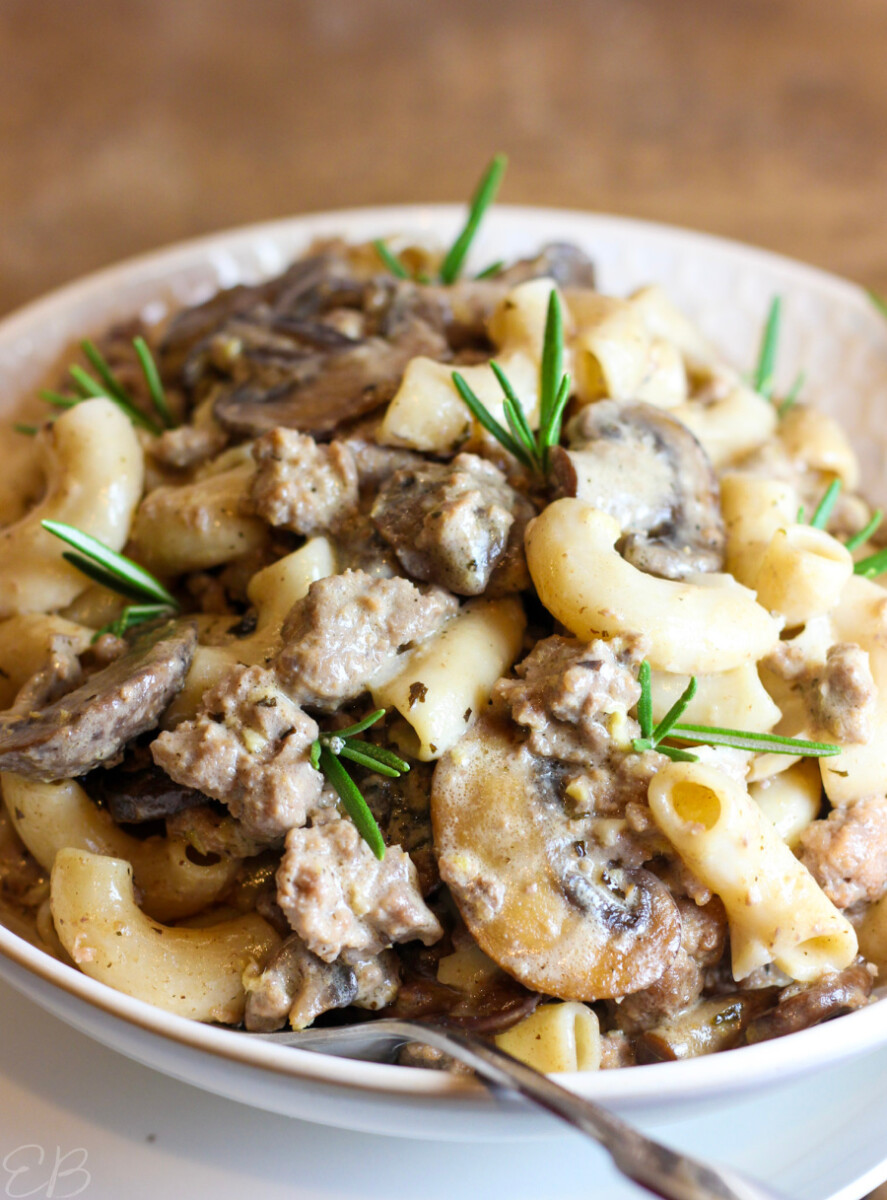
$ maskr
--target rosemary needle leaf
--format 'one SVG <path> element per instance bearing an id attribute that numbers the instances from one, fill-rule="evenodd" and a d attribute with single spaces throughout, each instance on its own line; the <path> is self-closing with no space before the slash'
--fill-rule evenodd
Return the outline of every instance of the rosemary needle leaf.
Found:
<path id="1" fill-rule="evenodd" d="M 543 431 L 550 426 L 551 415 L 554 410 L 562 384 L 563 364 L 563 318 L 556 289 L 552 288 L 549 298 L 547 311 L 540 371 L 540 427 Z"/>
<path id="2" fill-rule="evenodd" d="M 102 392 L 128 404 L 130 398 L 125 389 L 114 374 L 107 361 L 92 341 L 87 339 L 80 342 L 80 348 L 96 372 L 103 386 Z"/>
<path id="3" fill-rule="evenodd" d="M 552 446 L 557 445 L 560 441 L 563 414 L 569 399 L 571 382 L 570 376 L 565 374 L 562 378 L 561 383 L 548 423 L 541 432 L 545 454 L 547 468 L 548 451 Z"/>
<path id="4" fill-rule="evenodd" d="M 489 432 L 516 458 L 529 468 L 533 469 L 533 461 L 528 454 L 526 448 L 514 438 L 489 412 L 459 372 L 452 372 L 452 379 L 463 400 L 479 423 Z"/>
<path id="5" fill-rule="evenodd" d="M 665 745 L 660 745 L 656 747 L 657 752 L 664 754 L 673 761 L 694 762 L 699 762 L 699 756 L 687 751 L 678 748 Z"/>
<path id="6" fill-rule="evenodd" d="M 87 533 L 63 522 L 45 520 L 40 523 L 50 533 L 71 545 L 80 554 L 72 555 L 66 553 L 65 557 L 86 574 L 114 590 L 137 600 L 158 602 L 178 610 L 178 603 L 169 591 L 152 575 L 137 563 L 114 551 Z M 97 574 L 101 574 L 102 578 L 97 580 Z"/>
<path id="7" fill-rule="evenodd" d="M 505 264 L 504 260 L 497 260 L 481 271 L 475 276 L 475 280 L 479 281 L 491 278 L 499 274 L 503 268 Z"/>
<path id="8" fill-rule="evenodd" d="M 841 753 L 840 746 L 766 733 L 756 733 L 690 724 L 674 724 L 670 736 L 684 740 L 704 742 L 711 745 L 727 746 L 760 753 L 773 753 L 812 757 L 827 757 Z"/>
<path id="9" fill-rule="evenodd" d="M 532 434 L 527 428 L 525 420 L 521 420 L 523 413 L 519 406 L 514 404 L 510 398 L 506 397 L 503 402 L 503 410 L 508 426 L 516 440 L 524 446 L 527 452 L 533 459 L 535 465 L 536 455 L 536 444 Z"/>
<path id="10" fill-rule="evenodd" d="M 656 727 L 652 735 L 652 739 L 657 747 L 662 740 L 669 735 L 671 731 L 696 694 L 698 686 L 696 677 L 693 676 L 682 694 L 669 710 Z"/>
<path id="11" fill-rule="evenodd" d="M 503 154 L 498 154 L 492 159 L 479 184 L 472 199 L 465 225 L 445 257 L 440 269 L 440 281 L 445 284 L 452 284 L 459 275 L 472 242 L 483 217 L 486 211 L 494 201 L 498 191 L 507 166 L 507 157 Z"/>
<path id="12" fill-rule="evenodd" d="M 38 393 L 40 398 L 46 403 L 53 407 L 64 410 L 72 408 L 81 402 L 81 398 L 67 396 L 52 390 L 43 389 Z"/>
<path id="13" fill-rule="evenodd" d="M 820 501 L 810 521 L 810 527 L 822 530 L 826 528 L 841 490 L 842 484 L 840 479 L 835 479 L 829 486 Z"/>
<path id="14" fill-rule="evenodd" d="M 320 766 L 320 759 L 322 747 L 319 740 L 315 740 L 310 746 L 309 755 L 309 760 L 312 767 L 317 770 Z"/>
<path id="15" fill-rule="evenodd" d="M 857 562 L 854 567 L 854 573 L 867 578 L 874 578 L 887 571 L 887 547 Z"/>
<path id="16" fill-rule="evenodd" d="M 390 778 L 398 778 L 401 773 L 398 769 L 390 766 L 362 752 L 358 747 L 361 743 L 348 743 L 339 751 L 339 757 L 346 758 L 377 773 Z"/>
<path id="17" fill-rule="evenodd" d="M 173 611 L 168 605 L 162 604 L 143 605 L 135 604 L 125 607 L 119 617 L 98 629 L 91 639 L 91 643 L 95 643 L 104 633 L 112 633 L 122 638 L 129 629 L 149 621 L 169 614 Z"/>
<path id="18" fill-rule="evenodd" d="M 872 290 L 868 290 L 868 294 L 869 298 L 873 304 L 879 311 L 883 315 L 887 316 L 887 300 L 878 293 Z"/>
<path id="19" fill-rule="evenodd" d="M 375 710 L 359 721 L 345 728 L 335 731 L 335 736 L 341 738 L 348 738 L 365 731 L 384 717 L 386 709 L 382 708 Z"/>
<path id="20" fill-rule="evenodd" d="M 361 792 L 337 757 L 326 746 L 321 746 L 318 758 L 320 768 L 341 799 L 342 803 L 360 834 L 367 843 L 377 859 L 382 860 L 385 854 L 385 844 L 378 826 Z"/>
<path id="21" fill-rule="evenodd" d="M 643 740 L 652 739 L 653 727 L 651 685 L 651 668 L 649 663 L 646 659 L 641 662 L 639 669 L 639 681 L 641 688 L 641 694 L 637 706 L 637 712 Z M 652 742 L 650 747 L 644 748 L 652 748 Z"/>
<path id="22" fill-rule="evenodd" d="M 156 363 L 148 346 L 143 337 L 137 336 L 133 341 L 133 346 L 138 357 L 153 406 L 160 416 L 164 424 L 168 429 L 174 427 L 175 422 L 167 401 L 164 389 Z"/>
<path id="23" fill-rule="evenodd" d="M 378 746 L 372 743 L 361 742 L 349 742 L 349 746 L 357 746 L 363 754 L 371 759 L 376 763 L 381 763 L 393 769 L 399 774 L 407 774 L 410 770 L 410 765 L 393 752 L 384 747 Z"/>
<path id="24" fill-rule="evenodd" d="M 118 406 L 133 423 L 144 428 L 156 436 L 162 432 L 159 426 L 142 412 L 127 398 L 118 394 L 107 394 L 111 390 L 98 384 L 88 373 L 78 366 L 74 366 L 68 371 L 76 383 L 84 393 L 84 398 L 95 398 L 106 397 Z"/>
<path id="25" fill-rule="evenodd" d="M 13 431 L 21 435 L 32 436 L 36 436 L 39 431 L 39 426 L 17 422 L 13 424 Z"/>
<path id="26" fill-rule="evenodd" d="M 798 373 L 789 390 L 778 406 L 777 413 L 780 419 L 784 417 L 791 408 L 797 401 L 800 393 L 806 381 L 806 374 L 803 370 Z"/>
<path id="27" fill-rule="evenodd" d="M 777 296 L 773 299 L 763 332 L 757 365 L 753 377 L 753 385 L 756 391 L 767 399 L 771 398 L 773 388 L 775 367 L 779 338 L 781 319 L 781 298 Z"/>
<path id="28" fill-rule="evenodd" d="M 390 250 L 382 239 L 375 239 L 372 244 L 378 256 L 387 269 L 396 277 L 402 279 L 409 279 L 409 273 L 400 261 Z"/>
<path id="29" fill-rule="evenodd" d="M 884 515 L 883 510 L 879 508 L 875 511 L 870 520 L 858 533 L 854 535 L 845 542 L 845 546 L 849 551 L 853 551 L 868 541 L 880 525 Z"/>

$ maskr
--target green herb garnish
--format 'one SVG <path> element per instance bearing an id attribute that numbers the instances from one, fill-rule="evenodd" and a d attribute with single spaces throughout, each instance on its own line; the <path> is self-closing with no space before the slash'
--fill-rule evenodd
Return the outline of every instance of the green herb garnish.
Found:
<path id="1" fill-rule="evenodd" d="M 27 436 L 36 436 L 39 431 L 40 426 L 17 422 L 13 424 L 14 432 Z"/>
<path id="2" fill-rule="evenodd" d="M 833 756 L 842 752 L 837 745 L 766 733 L 756 733 L 695 724 L 682 724 L 679 719 L 697 692 L 697 681 L 695 676 L 691 678 L 687 687 L 659 724 L 654 729 L 652 720 L 651 673 L 646 660 L 639 669 L 641 695 L 637 707 L 638 719 L 641 729 L 641 737 L 632 740 L 632 748 L 639 753 L 648 750 L 656 750 L 677 761 L 698 761 L 698 755 L 664 744 L 663 739 L 669 737 L 675 740 L 735 748 L 758 753 L 766 752 L 796 756 L 819 757 Z"/>
<path id="3" fill-rule="evenodd" d="M 507 156 L 500 153 L 493 158 L 486 170 L 472 198 L 465 224 L 445 257 L 440 269 L 440 281 L 445 284 L 451 284 L 458 278 L 471 245 L 485 212 L 494 202 L 507 166 Z"/>
<path id="4" fill-rule="evenodd" d="M 97 378 L 78 365 L 70 366 L 69 371 L 75 396 L 67 396 L 58 392 L 44 389 L 39 394 L 44 401 L 55 408 L 68 409 L 89 398 L 109 398 L 134 423 L 156 436 L 164 431 L 160 425 L 139 409 L 133 398 L 113 371 L 105 358 L 91 340 L 85 339 L 80 344 L 82 352 L 95 371 Z M 144 375 L 152 403 L 165 428 L 171 428 L 175 423 L 163 387 L 155 361 L 144 338 L 138 337 L 132 342 Z"/>
<path id="5" fill-rule="evenodd" d="M 478 273 L 474 277 L 476 281 L 480 281 L 494 277 L 502 271 L 505 265 L 504 260 L 496 260 Z"/>
<path id="6" fill-rule="evenodd" d="M 570 395 L 570 377 L 563 373 L 564 339 L 562 314 L 556 290 L 552 288 L 548 305 L 540 369 L 539 428 L 536 434 L 530 429 L 524 410 L 512 386 L 501 367 L 493 360 L 490 365 L 504 393 L 503 410 L 508 426 L 508 430 L 492 415 L 461 374 L 456 371 L 452 373 L 453 382 L 461 397 L 480 424 L 497 439 L 504 448 L 535 474 L 545 477 L 549 471 L 551 447 L 559 443 L 564 411 Z"/>
<path id="7" fill-rule="evenodd" d="M 752 379 L 752 385 L 759 394 L 768 399 L 772 397 L 775 367 L 779 340 L 781 321 L 781 296 L 773 299 L 763 331 L 757 364 Z"/>
<path id="8" fill-rule="evenodd" d="M 854 573 L 866 578 L 874 578 L 887 571 L 887 548 L 884 548 L 867 557 L 860 560 L 854 565 Z"/>
<path id="9" fill-rule="evenodd" d="M 71 525 L 61 522 L 45 520 L 40 523 L 50 533 L 73 547 L 76 552 L 65 551 L 62 556 L 91 580 L 135 602 L 136 607 L 149 607 L 173 612 L 178 611 L 179 605 L 174 596 L 149 572 L 132 560 L 112 550 L 94 537 Z M 161 614 L 155 611 L 149 614 L 153 617 Z"/>
<path id="10" fill-rule="evenodd" d="M 810 521 L 810 527 L 821 530 L 825 530 L 841 490 L 842 485 L 840 479 L 835 479 L 828 487 L 818 505 Z"/>
<path id="11" fill-rule="evenodd" d="M 800 393 L 806 381 L 806 374 L 803 370 L 798 373 L 788 392 L 778 405 L 777 412 L 779 419 L 784 418 L 787 413 L 797 401 Z"/>
<path id="12" fill-rule="evenodd" d="M 882 315 L 887 316 L 887 300 L 878 293 L 868 288 L 867 292 L 869 299 Z"/>
<path id="13" fill-rule="evenodd" d="M 851 552 L 868 541 L 881 524 L 884 516 L 883 510 L 879 508 L 874 513 L 867 524 L 856 534 L 850 537 L 845 544 L 846 548 Z"/>
<path id="14" fill-rule="evenodd" d="M 362 794 L 342 762 L 343 757 L 389 778 L 396 778 L 410 770 L 409 764 L 391 751 L 355 737 L 384 717 L 385 709 L 378 709 L 362 720 L 344 729 L 323 734 L 311 744 L 310 757 L 311 765 L 320 770 L 337 793 L 360 834 L 378 859 L 384 858 L 385 844 L 377 823 Z"/>
<path id="15" fill-rule="evenodd" d="M 402 279 L 409 279 L 409 273 L 397 257 L 392 253 L 382 239 L 376 239 L 372 243 L 381 261 L 395 277 Z"/>
<path id="16" fill-rule="evenodd" d="M 139 625 L 171 614 L 172 610 L 168 604 L 146 604 L 142 605 L 128 605 L 116 619 L 99 628 L 91 638 L 91 643 L 95 643 L 103 634 L 110 633 L 118 637 L 122 638 L 129 629 Z"/>
<path id="17" fill-rule="evenodd" d="M 495 200 L 507 166 L 507 156 L 500 153 L 492 159 L 480 181 L 471 200 L 465 224 L 442 261 L 438 276 L 438 282 L 448 285 L 454 283 L 460 274 L 472 243 L 485 213 Z M 376 239 L 372 244 L 385 267 L 398 279 L 411 279 L 410 273 L 401 261 L 388 247 L 382 239 Z M 502 269 L 503 263 L 496 261 L 475 277 L 481 279 L 494 275 Z M 431 279 L 424 274 L 414 276 L 417 283 L 432 283 Z"/>

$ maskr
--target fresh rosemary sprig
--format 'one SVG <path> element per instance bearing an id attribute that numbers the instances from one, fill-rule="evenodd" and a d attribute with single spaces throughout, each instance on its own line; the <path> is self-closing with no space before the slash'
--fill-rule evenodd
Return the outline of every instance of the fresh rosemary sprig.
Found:
<path id="1" fill-rule="evenodd" d="M 646 660 L 640 665 L 639 676 L 641 696 L 636 707 L 642 736 L 632 740 L 632 748 L 638 752 L 654 749 L 677 761 L 698 761 L 697 755 L 663 743 L 668 736 L 674 740 L 735 748 L 758 753 L 773 753 L 807 757 L 824 757 L 838 755 L 841 751 L 837 745 L 766 733 L 756 733 L 697 724 L 680 724 L 680 718 L 697 692 L 697 677 L 691 677 L 687 688 L 655 728 L 652 723 L 651 670 Z"/>
<path id="2" fill-rule="evenodd" d="M 486 169 L 471 200 L 465 224 L 442 261 L 438 275 L 438 282 L 448 285 L 454 283 L 460 274 L 471 245 L 486 211 L 494 202 L 507 167 L 507 156 L 501 153 L 493 158 Z M 402 279 L 411 278 L 409 271 L 382 239 L 376 239 L 372 244 L 385 267 L 396 277 Z M 497 273 L 503 266 L 502 262 L 495 262 L 478 275 L 477 279 L 486 278 Z M 416 275 L 416 281 L 422 283 L 433 282 L 426 276 Z"/>
<path id="3" fill-rule="evenodd" d="M 56 408 L 68 409 L 88 398 L 106 397 L 116 404 L 131 421 L 156 436 L 163 432 L 163 427 L 170 428 L 175 424 L 163 387 L 155 361 L 144 338 L 138 337 L 132 342 L 144 375 L 152 403 L 162 422 L 161 426 L 141 410 L 94 343 L 88 339 L 81 341 L 80 346 L 84 355 L 95 371 L 97 378 L 76 364 L 68 369 L 76 396 L 67 396 L 55 391 L 44 389 L 39 394 L 45 402 Z"/>
<path id="4" fill-rule="evenodd" d="M 519 461 L 534 474 L 544 477 L 548 474 L 551 447 L 559 443 L 564 411 L 570 395 L 570 377 L 563 373 L 564 341 L 562 312 L 556 290 L 552 289 L 549 297 L 540 370 L 539 409 L 539 429 L 535 434 L 530 428 L 520 401 L 502 368 L 493 360 L 490 365 L 504 393 L 503 410 L 508 426 L 508 430 L 492 415 L 459 371 L 452 372 L 453 383 L 474 417 Z"/>
<path id="5" fill-rule="evenodd" d="M 135 602 L 136 607 L 150 607 L 172 612 L 178 611 L 179 605 L 174 596 L 149 572 L 132 560 L 114 551 L 95 538 L 74 526 L 62 522 L 43 520 L 40 524 L 51 534 L 73 547 L 76 552 L 66 551 L 62 556 L 91 580 Z M 151 617 L 162 615 L 158 612 L 152 612 Z"/>
<path id="6" fill-rule="evenodd" d="M 882 315 L 887 316 L 887 299 L 886 299 L 878 293 L 868 288 L 867 293 L 870 300 Z"/>
<path id="7" fill-rule="evenodd" d="M 845 543 L 846 548 L 851 552 L 867 542 L 878 528 L 883 521 L 884 513 L 880 508 L 875 511 L 867 524 L 856 534 L 847 539 Z"/>
<path id="8" fill-rule="evenodd" d="M 839 496 L 842 485 L 840 479 L 835 479 L 826 490 L 815 511 L 810 521 L 810 527 L 821 530 L 825 530 Z"/>
<path id="9" fill-rule="evenodd" d="M 762 335 L 757 364 L 752 377 L 752 385 L 757 392 L 768 400 L 772 398 L 775 368 L 781 324 L 781 297 L 775 296 L 772 302 Z"/>
<path id="10" fill-rule="evenodd" d="M 384 717 L 385 709 L 378 709 L 362 720 L 344 729 L 323 734 L 311 744 L 310 759 L 312 766 L 321 771 L 338 794 L 348 814 L 376 857 L 381 860 L 385 853 L 385 844 L 375 819 L 359 789 L 342 762 L 343 758 L 390 778 L 396 778 L 410 770 L 409 764 L 391 751 L 355 737 Z"/>
<path id="11" fill-rule="evenodd" d="M 445 284 L 452 284 L 459 276 L 470 247 L 485 213 L 495 200 L 507 167 L 507 156 L 500 153 L 492 159 L 479 183 L 471 201 L 467 218 L 464 226 L 445 257 L 440 269 L 440 281 Z"/>

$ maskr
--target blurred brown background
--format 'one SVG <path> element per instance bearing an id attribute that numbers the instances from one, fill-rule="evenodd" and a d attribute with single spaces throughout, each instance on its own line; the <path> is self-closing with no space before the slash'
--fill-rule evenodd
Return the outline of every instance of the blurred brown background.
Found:
<path id="1" fill-rule="evenodd" d="M 775 248 L 887 291 L 887 4 L 879 0 L 323 0 L 0 0 L 0 314 L 88 270 L 173 240 L 245 222 L 324 208 L 389 202 L 464 200 L 489 156 L 501 148 L 512 156 L 502 200 L 614 211 L 707 230 Z"/>
<path id="2" fill-rule="evenodd" d="M 502 0 L 0 0 L 0 312 L 92 268 L 175 239 L 248 221 L 333 206 L 465 198 L 489 154 L 503 148 L 512 156 L 502 200 L 608 210 L 696 227 L 762 244 L 887 289 L 887 159 L 881 147 L 887 124 L 887 4 L 877 0 Z"/>

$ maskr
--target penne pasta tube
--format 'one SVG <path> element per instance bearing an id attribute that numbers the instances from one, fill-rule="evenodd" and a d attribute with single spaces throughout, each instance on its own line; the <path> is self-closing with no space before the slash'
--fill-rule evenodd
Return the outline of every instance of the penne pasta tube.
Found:
<path id="1" fill-rule="evenodd" d="M 720 772 L 699 763 L 672 763 L 660 770 L 649 784 L 649 802 L 655 821 L 684 862 L 725 903 L 730 927 L 734 978 L 741 980 L 757 968 L 772 962 L 792 978 L 801 981 L 816 980 L 824 971 L 844 969 L 857 954 L 857 938 L 852 926 L 824 894 L 808 871 L 797 859 L 743 787 Z"/>

